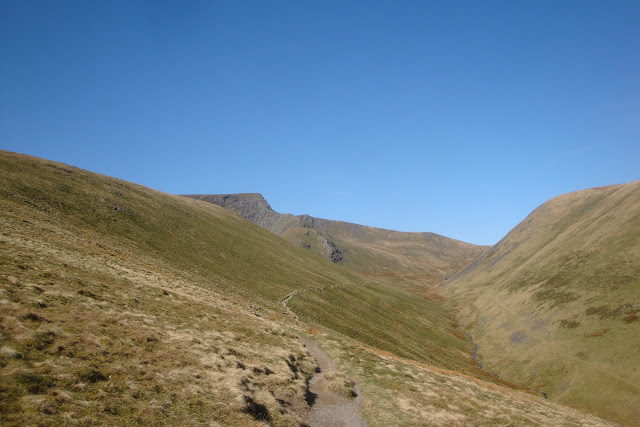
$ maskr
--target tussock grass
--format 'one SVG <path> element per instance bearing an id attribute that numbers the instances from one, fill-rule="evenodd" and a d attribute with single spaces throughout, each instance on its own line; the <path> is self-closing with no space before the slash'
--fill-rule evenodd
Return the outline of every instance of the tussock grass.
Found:
<path id="1" fill-rule="evenodd" d="M 89 272 L 82 268 L 85 262 L 73 267 L 74 256 L 63 252 L 51 253 L 45 250 L 34 256 L 26 269 L 17 268 L 20 280 L 3 289 L 7 298 L 2 300 L 2 349 L 0 353 L 2 408 L 3 420 L 8 423 L 36 424 L 45 416 L 53 423 L 95 423 L 128 424 L 205 424 L 214 419 L 224 425 L 246 425 L 254 420 L 247 402 L 258 402 L 270 411 L 272 421 L 282 425 L 295 425 L 305 418 L 305 377 L 311 375 L 315 367 L 293 335 L 281 327 L 214 293 L 192 297 L 172 293 L 165 295 L 158 287 L 146 284 L 164 280 L 161 275 L 113 277 L 105 265 L 103 272 L 93 263 Z M 44 274 L 48 277 L 44 292 L 34 293 L 32 283 L 41 279 Z M 1 256 L 23 252 L 24 248 L 8 246 L 6 239 Z M 51 266 L 64 265 L 59 271 L 52 271 Z M 38 301 L 47 303 L 45 309 L 39 306 Z"/>
<path id="2" fill-rule="evenodd" d="M 345 374 L 341 372 L 331 372 L 329 373 L 324 373 L 324 377 L 328 384 L 328 388 L 333 392 L 341 396 L 349 398 L 354 398 L 358 396 L 355 390 L 355 382 L 351 379 Z"/>

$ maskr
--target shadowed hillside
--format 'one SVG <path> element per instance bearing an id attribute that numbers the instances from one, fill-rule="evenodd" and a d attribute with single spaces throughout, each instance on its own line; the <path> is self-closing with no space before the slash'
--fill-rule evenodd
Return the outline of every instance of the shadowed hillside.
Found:
<path id="1" fill-rule="evenodd" d="M 307 382 L 317 367 L 297 336 L 308 332 L 330 353 L 345 381 L 356 381 L 365 390 L 363 412 L 371 426 L 437 424 L 441 425 L 498 424 L 559 424 L 604 425 L 601 420 L 548 401 L 475 369 L 470 345 L 455 327 L 443 305 L 362 277 L 281 238 L 227 210 L 205 202 L 172 195 L 47 160 L 0 151 L 0 425 L 132 425 L 297 426 L 304 424 L 309 408 Z"/>
<path id="2" fill-rule="evenodd" d="M 479 352 L 485 368 L 511 380 L 548 393 L 550 398 L 586 410 L 627 425 L 640 424 L 640 256 L 640 181 L 632 183 L 585 190 L 560 196 L 542 205 L 483 256 L 442 287 L 445 294 L 451 296 L 459 312 L 459 320 L 479 345 Z"/>
<path id="3" fill-rule="evenodd" d="M 186 196 L 222 206 L 302 247 L 306 248 L 350 269 L 371 278 L 392 280 L 396 285 L 401 284 L 416 292 L 422 292 L 425 288 L 438 283 L 454 274 L 479 256 L 487 248 L 466 243 L 432 233 L 400 232 L 338 221 L 315 218 L 308 215 L 298 215 L 276 213 L 260 194 L 231 194 L 229 195 L 190 195 Z"/>

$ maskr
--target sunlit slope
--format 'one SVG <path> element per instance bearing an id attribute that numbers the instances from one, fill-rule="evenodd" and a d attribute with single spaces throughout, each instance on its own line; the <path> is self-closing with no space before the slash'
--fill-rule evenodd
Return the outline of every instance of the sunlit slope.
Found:
<path id="1" fill-rule="evenodd" d="M 261 195 L 252 194 L 212 195 L 191 195 L 187 196 L 222 206 L 302 247 L 330 259 L 346 268 L 373 279 L 380 280 L 391 280 L 396 286 L 402 285 L 416 292 L 420 292 L 432 285 L 436 284 L 456 273 L 480 255 L 487 247 L 474 245 L 432 233 L 402 232 L 371 227 L 339 221 L 327 220 L 304 215 L 295 216 L 275 212 Z"/>
<path id="2" fill-rule="evenodd" d="M 627 184 L 586 190 L 557 197 L 539 207 L 494 247 L 442 288 L 454 301 L 459 312 L 459 319 L 479 345 L 481 359 L 486 369 L 514 381 L 548 393 L 549 397 L 624 424 L 640 424 L 640 289 L 640 181 Z"/>

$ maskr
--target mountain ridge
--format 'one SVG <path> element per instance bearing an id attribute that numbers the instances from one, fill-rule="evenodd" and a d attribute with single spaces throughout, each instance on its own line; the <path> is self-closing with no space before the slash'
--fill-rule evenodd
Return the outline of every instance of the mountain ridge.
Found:
<path id="1" fill-rule="evenodd" d="M 438 283 L 478 257 L 487 247 L 475 245 L 430 232 L 408 232 L 391 230 L 346 222 L 313 217 L 307 214 L 297 215 L 275 212 L 260 193 L 239 193 L 241 194 L 189 195 L 184 196 L 215 204 L 228 209 L 293 243 L 308 249 L 344 266 L 369 277 L 384 278 L 401 281 L 407 286 L 417 292 Z"/>
<path id="2" fill-rule="evenodd" d="M 288 213 L 280 213 L 274 210 L 265 198 L 261 193 L 230 193 L 228 194 L 185 194 L 181 196 L 206 201 L 230 209 L 253 222 L 258 221 L 248 216 L 257 211 L 267 211 L 285 219 L 285 221 L 278 221 L 291 226 L 286 220 L 293 219 L 297 221 L 296 225 L 309 228 L 316 227 L 325 230 L 329 230 L 329 224 L 336 223 L 342 224 L 357 230 L 361 228 L 366 229 L 373 229 L 388 232 L 410 235 L 430 237 L 439 237 L 473 246 L 488 247 L 492 245 L 478 245 L 432 232 L 420 231 L 405 231 L 365 225 L 352 222 L 315 217 L 308 214 L 300 214 L 296 215 Z M 270 226 L 268 220 L 265 225 L 257 224 L 277 234 L 287 231 L 276 226 Z M 250 202 L 253 198 L 257 201 L 253 204 L 259 208 L 255 210 Z M 249 207 L 245 209 L 238 206 Z"/>

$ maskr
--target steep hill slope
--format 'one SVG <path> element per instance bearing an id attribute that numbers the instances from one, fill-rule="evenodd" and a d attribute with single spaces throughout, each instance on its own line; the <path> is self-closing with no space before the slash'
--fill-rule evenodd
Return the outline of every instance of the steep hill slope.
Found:
<path id="1" fill-rule="evenodd" d="M 427 287 L 438 283 L 454 274 L 479 256 L 486 248 L 431 233 L 400 232 L 338 221 L 315 218 L 308 215 L 298 215 L 276 213 L 262 196 L 255 194 L 206 195 L 190 195 L 186 196 L 222 206 L 290 241 L 321 255 L 352 270 L 371 278 L 392 280 L 396 284 L 403 284 L 417 292 L 421 292 Z"/>
<path id="2" fill-rule="evenodd" d="M 51 161 L 0 151 L 0 425 L 21 425 L 301 425 L 308 411 L 307 381 L 317 366 L 296 336 L 308 330 L 330 352 L 342 371 L 365 387 L 364 412 L 371 426 L 424 424 L 427 419 L 438 425 L 494 423 L 604 425 L 598 419 L 507 387 L 507 382 L 487 382 L 469 358 L 470 346 L 453 327 L 443 306 L 386 285 L 366 282 L 361 277 L 292 244 L 222 208 L 204 202 L 171 195 Z"/>
<path id="3" fill-rule="evenodd" d="M 485 368 L 501 376 L 546 392 L 551 398 L 628 425 L 640 424 L 640 269 L 640 181 L 632 183 L 586 190 L 560 196 L 539 207 L 495 246 L 457 276 L 441 287 L 457 305 L 460 321 L 477 342 Z"/>

